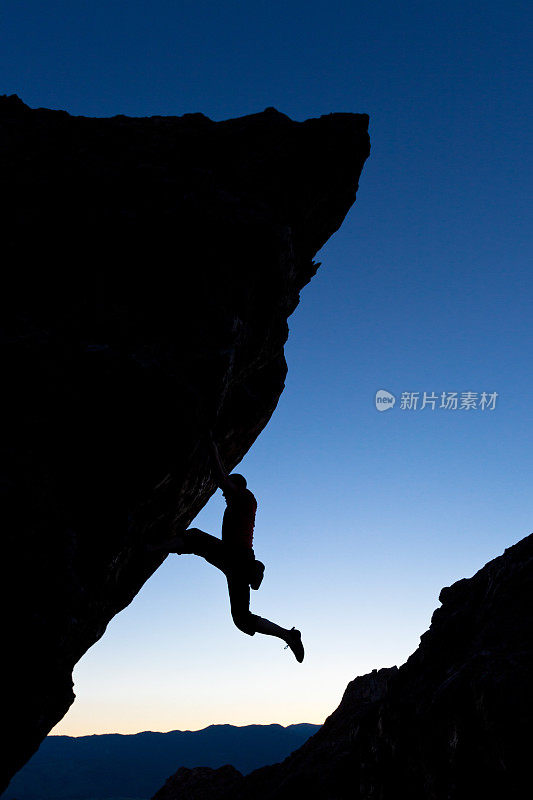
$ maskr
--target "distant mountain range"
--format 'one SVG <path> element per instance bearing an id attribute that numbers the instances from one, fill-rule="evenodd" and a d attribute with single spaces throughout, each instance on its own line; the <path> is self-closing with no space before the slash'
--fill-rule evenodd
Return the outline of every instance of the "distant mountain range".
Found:
<path id="1" fill-rule="evenodd" d="M 248 773 L 259 767 L 281 761 L 306 741 L 321 726 L 309 724 L 298 724 L 285 727 L 273 724 L 238 727 L 230 725 L 214 725 L 198 731 L 174 731 L 166 733 L 146 732 L 133 735 L 107 734 L 78 737 L 48 736 L 43 742 L 38 752 L 13 779 L 4 796 L 4 800 L 127 800 L 144 800 L 153 796 L 171 774 L 181 767 L 207 766 L 216 768 L 229 763 L 243 773 Z"/>

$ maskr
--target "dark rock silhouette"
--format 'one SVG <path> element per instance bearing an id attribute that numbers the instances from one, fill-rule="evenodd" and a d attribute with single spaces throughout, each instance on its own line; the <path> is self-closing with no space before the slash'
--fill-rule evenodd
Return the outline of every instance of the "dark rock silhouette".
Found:
<path id="1" fill-rule="evenodd" d="M 309 724 L 298 724 L 285 727 L 274 724 L 236 727 L 231 725 L 213 725 L 198 731 L 145 732 L 132 735 L 108 734 L 74 737 L 52 735 L 45 738 L 38 750 L 26 765 L 12 778 L 5 800 L 73 800 L 122 800 L 126 798 L 150 798 L 179 765 L 191 768 L 201 763 L 206 767 L 214 768 L 230 763 L 241 773 L 246 774 L 259 767 L 279 761 L 303 744 L 320 726 Z"/>
<path id="2" fill-rule="evenodd" d="M 282 763 L 260 769 L 233 782 L 226 793 L 219 791 L 224 782 L 223 775 L 214 774 L 219 800 L 255 800 L 302 797 L 324 800 L 355 798 L 362 800 L 457 800 L 517 798 L 525 795 L 530 782 L 531 720 L 533 713 L 533 533 L 487 564 L 470 579 L 462 579 L 440 593 L 441 607 L 434 612 L 430 629 L 422 635 L 419 647 L 403 666 L 379 670 L 357 678 L 348 685 L 340 705 L 316 734 Z M 194 785 L 194 775 L 179 771 L 156 796 L 160 800 L 202 800 L 212 796 L 204 774 Z"/>
<path id="3" fill-rule="evenodd" d="M 198 796 L 198 792 L 212 800 L 219 800 L 232 796 L 233 791 L 239 787 L 243 775 L 229 764 L 215 769 L 207 767 L 187 768 L 183 767 L 178 770 L 175 775 L 168 779 L 164 787 L 154 795 L 154 800 L 166 800 L 179 796 L 180 800 L 192 800 Z"/>
<path id="4" fill-rule="evenodd" d="M 207 427 L 213 428 L 225 463 L 232 470 L 268 422 L 284 386 L 287 319 L 298 303 L 299 293 L 318 268 L 312 257 L 340 225 L 355 199 L 359 175 L 369 151 L 367 115 L 332 114 L 298 124 L 274 109 L 218 123 L 199 113 L 173 117 L 91 119 L 45 109 L 31 110 L 16 96 L 0 97 L 0 168 L 7 207 L 2 216 L 3 277 L 2 296 L 4 415 L 2 494 L 4 646 L 3 725 L 9 736 L 3 749 L 0 791 L 73 703 L 71 669 L 161 563 L 162 556 L 144 546 L 188 525 L 216 489 L 203 439 Z M 128 529 L 121 514 L 128 505 Z"/>

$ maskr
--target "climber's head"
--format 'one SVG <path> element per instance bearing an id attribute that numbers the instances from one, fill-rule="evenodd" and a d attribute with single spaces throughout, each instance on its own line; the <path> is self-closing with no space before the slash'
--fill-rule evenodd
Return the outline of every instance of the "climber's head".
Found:
<path id="1" fill-rule="evenodd" d="M 237 473 L 233 473 L 229 475 L 229 479 L 236 488 L 240 490 L 247 488 L 247 482 L 243 475 Z"/>

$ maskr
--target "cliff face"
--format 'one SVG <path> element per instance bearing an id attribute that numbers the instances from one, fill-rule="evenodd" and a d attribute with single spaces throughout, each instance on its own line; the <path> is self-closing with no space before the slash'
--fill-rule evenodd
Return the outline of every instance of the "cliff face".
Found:
<path id="1" fill-rule="evenodd" d="M 359 175 L 369 151 L 367 115 L 333 114 L 299 123 L 274 110 L 217 123 L 200 114 L 171 117 L 90 119 L 44 109 L 31 110 L 15 96 L 0 98 L 0 164 L 7 209 L 3 216 L 3 372 L 6 428 L 2 443 L 7 469 L 2 473 L 4 632 L 4 728 L 10 735 L 3 752 L 0 788 L 20 768 L 73 702 L 71 672 L 75 663 L 102 634 L 111 618 L 128 604 L 162 560 L 144 546 L 188 525 L 215 490 L 203 436 L 212 427 L 229 468 L 236 466 L 268 421 L 284 386 L 287 319 L 298 303 L 300 291 L 317 269 L 311 258 L 341 224 L 355 198 Z M 124 525 L 123 511 L 127 504 L 129 526 Z"/>
<path id="2" fill-rule="evenodd" d="M 340 705 L 315 735 L 282 763 L 260 769 L 243 778 L 231 774 L 232 784 L 224 793 L 224 775 L 215 781 L 219 800 L 255 800 L 302 797 L 329 800 L 356 798 L 363 800 L 457 800 L 517 798 L 524 796 L 530 782 L 533 652 L 533 533 L 484 567 L 474 576 L 441 590 L 441 607 L 434 612 L 430 628 L 421 638 L 419 649 L 400 668 L 380 669 L 350 682 Z M 200 772 L 196 784 L 194 770 L 179 770 L 156 795 L 157 800 L 202 800 L 210 796 L 207 776 Z"/>

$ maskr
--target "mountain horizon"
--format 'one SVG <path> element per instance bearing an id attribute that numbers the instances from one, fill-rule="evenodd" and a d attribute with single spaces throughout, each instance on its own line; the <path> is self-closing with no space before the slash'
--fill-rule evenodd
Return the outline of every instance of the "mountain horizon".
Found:
<path id="1" fill-rule="evenodd" d="M 152 797 L 169 776 L 182 766 L 191 767 L 204 766 L 216 768 L 230 763 L 245 775 L 259 767 L 282 760 L 306 741 L 321 726 L 309 723 L 297 723 L 286 726 L 273 723 L 266 725 L 256 724 L 241 726 L 226 724 L 213 724 L 196 731 L 176 730 L 166 732 L 144 731 L 133 734 L 110 733 L 73 736 L 52 734 L 46 737 L 37 753 L 13 779 L 4 797 L 8 800 L 112 800 L 128 798 L 142 800 Z"/>
<path id="2" fill-rule="evenodd" d="M 54 738 L 73 739 L 91 738 L 102 736 L 138 736 L 144 734 L 157 734 L 186 733 L 197 733 L 205 731 L 212 728 L 231 728 L 280 727 L 285 729 L 303 725 L 310 725 L 314 727 L 322 727 L 317 723 L 290 723 L 286 725 L 279 723 L 251 723 L 243 725 L 228 723 L 214 723 L 197 728 L 173 728 L 166 731 L 148 729 L 127 733 L 116 731 L 99 732 L 80 734 L 60 734 L 50 733 L 46 739 Z"/>

